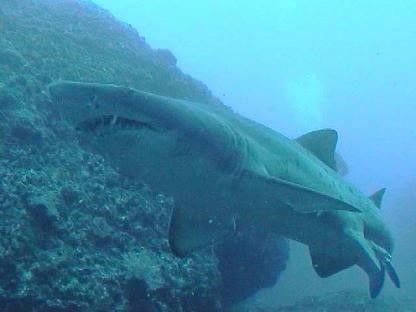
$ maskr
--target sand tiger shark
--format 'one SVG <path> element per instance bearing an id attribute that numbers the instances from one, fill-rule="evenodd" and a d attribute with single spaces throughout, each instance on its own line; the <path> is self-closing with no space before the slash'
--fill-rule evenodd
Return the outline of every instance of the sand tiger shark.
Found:
<path id="1" fill-rule="evenodd" d="M 200 248 L 210 245 L 235 232 L 236 227 L 253 226 L 300 242 L 308 246 L 314 270 L 321 277 L 327 277 L 355 265 L 362 269 L 368 276 L 370 296 L 374 298 L 381 292 L 386 271 L 395 286 L 400 287 L 400 281 L 391 263 L 391 256 L 394 245 L 392 235 L 383 220 L 379 209 L 384 192 L 384 188 L 368 197 L 338 174 L 334 157 L 338 134 L 330 128 L 308 133 L 294 140 L 260 124 L 246 118 L 219 104 L 206 104 L 174 99 L 116 85 L 60 81 L 50 85 L 48 89 L 55 108 L 64 119 L 79 132 L 81 143 L 94 151 L 101 153 L 122 173 L 142 180 L 156 190 L 173 197 L 175 201 L 169 228 L 169 243 L 173 254 L 183 257 Z"/>

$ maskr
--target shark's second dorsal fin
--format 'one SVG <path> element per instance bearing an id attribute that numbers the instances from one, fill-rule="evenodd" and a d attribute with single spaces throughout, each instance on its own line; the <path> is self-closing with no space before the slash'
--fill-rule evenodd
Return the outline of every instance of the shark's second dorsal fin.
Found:
<path id="1" fill-rule="evenodd" d="M 332 129 L 321 129 L 323 130 L 318 130 L 307 133 L 297 138 L 295 141 L 314 154 L 314 155 L 328 166 L 334 170 L 337 170 L 336 162 L 335 157 L 335 151 L 338 138 L 337 132 Z"/>
<path id="2" fill-rule="evenodd" d="M 376 207 L 380 209 L 381 207 L 381 205 L 382 199 L 386 190 L 386 188 L 382 188 L 370 196 L 369 198 L 376 206 Z"/>

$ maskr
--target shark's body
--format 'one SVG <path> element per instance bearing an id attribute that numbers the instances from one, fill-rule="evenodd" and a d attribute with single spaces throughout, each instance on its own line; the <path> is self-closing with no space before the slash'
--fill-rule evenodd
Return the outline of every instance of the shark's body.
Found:
<path id="1" fill-rule="evenodd" d="M 182 257 L 198 248 L 206 246 L 233 232 L 237 225 L 254 225 L 308 245 L 316 272 L 324 278 L 354 265 L 361 267 L 369 276 L 371 297 L 377 296 L 382 287 L 386 269 L 395 284 L 399 287 L 399 280 L 390 262 L 394 241 L 380 215 L 379 206 L 383 192 L 379 192 L 368 198 L 336 172 L 334 155 L 337 136 L 334 130 L 323 130 L 308 134 L 294 141 L 270 129 L 236 114 L 226 107 L 176 100 L 119 86 L 68 82 L 59 82 L 49 86 L 49 91 L 63 117 L 81 131 L 83 140 L 88 146 L 105 155 L 123 173 L 143 180 L 154 188 L 174 197 L 175 205 L 170 224 L 169 242 L 174 253 Z"/>

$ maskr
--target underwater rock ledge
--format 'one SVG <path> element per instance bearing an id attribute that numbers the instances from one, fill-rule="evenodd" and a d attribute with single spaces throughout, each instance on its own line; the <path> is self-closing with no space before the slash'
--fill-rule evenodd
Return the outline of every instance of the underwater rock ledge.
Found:
<path id="1" fill-rule="evenodd" d="M 227 261 L 230 254 L 219 260 L 212 250 L 204 250 L 186 259 L 178 259 L 171 254 L 167 242 L 167 224 L 172 206 L 172 200 L 151 190 L 143 183 L 121 176 L 102 157 L 81 148 L 75 135 L 59 118 L 44 91 L 48 83 L 61 79 L 119 84 L 173 97 L 221 105 L 204 84 L 183 73 L 176 65 L 176 59 L 168 50 L 152 50 L 141 35 L 129 25 L 117 21 L 111 14 L 88 1 L 74 0 L 1 0 L 0 8 L 0 167 L 0 311 L 18 312 L 23 311 L 121 311 L 126 312 L 187 311 L 210 312 L 223 310 L 224 292 L 219 264 Z M 263 254 L 263 260 L 274 264 L 273 282 L 286 261 L 286 248 L 282 247 Z M 257 284 L 255 289 L 237 289 L 234 301 L 244 298 L 260 288 L 270 284 L 270 279 L 265 278 L 266 284 Z M 257 244 L 250 242 L 250 248 L 255 248 Z"/>
<path id="2" fill-rule="evenodd" d="M 411 305 L 388 296 L 382 295 L 376 299 L 370 299 L 366 293 L 357 291 L 343 290 L 345 291 L 333 292 L 318 296 L 313 296 L 300 300 L 294 304 L 280 307 L 273 307 L 251 306 L 242 304 L 236 308 L 233 312 L 411 312 L 416 310 Z"/>

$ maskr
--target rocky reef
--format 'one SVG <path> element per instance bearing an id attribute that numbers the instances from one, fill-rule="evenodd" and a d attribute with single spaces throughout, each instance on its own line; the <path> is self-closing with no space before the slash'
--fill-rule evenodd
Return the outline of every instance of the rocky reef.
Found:
<path id="1" fill-rule="evenodd" d="M 81 148 L 75 133 L 61 122 L 44 90 L 49 83 L 60 79 L 119 84 L 173 97 L 221 105 L 204 84 L 183 73 L 176 65 L 176 58 L 167 50 L 155 50 L 149 47 L 144 38 L 132 27 L 118 21 L 106 11 L 87 1 L 71 0 L 1 0 L 0 5 L 0 282 L 0 311 L 101 311 L 137 311 L 144 312 L 167 311 L 220 311 L 229 303 L 239 301 L 261 288 L 275 282 L 287 258 L 287 246 L 279 239 L 267 243 L 267 249 L 260 241 L 247 243 L 255 260 L 270 264 L 264 267 L 262 274 L 264 281 L 251 286 L 249 278 L 256 278 L 260 269 L 253 261 L 226 250 L 245 243 L 240 241 L 229 241 L 217 250 L 203 250 L 186 259 L 178 259 L 171 254 L 167 241 L 167 227 L 173 200 L 148 188 L 145 181 L 134 181 L 122 176 L 102 158 Z M 245 263 L 246 274 L 234 274 L 232 278 L 223 278 L 228 265 L 239 267 Z M 241 290 L 241 277 L 250 287 Z M 237 288 L 232 297 L 225 292 Z"/>
<path id="2" fill-rule="evenodd" d="M 280 272 L 284 271 L 289 252 L 289 246 L 285 240 L 275 237 L 254 229 L 247 229 L 246 231 L 237 233 L 236 237 L 231 237 L 215 247 L 215 253 L 218 259 L 218 267 L 221 274 L 223 287 L 221 293 L 221 301 L 225 307 L 230 307 L 246 299 L 260 289 L 267 287 L 272 287 L 277 282 Z"/>
<path id="3" fill-rule="evenodd" d="M 271 308 L 255 306 L 250 307 L 242 305 L 234 310 L 232 311 L 239 312 L 410 312 L 415 311 L 412 304 L 398 301 L 398 300 L 391 297 L 382 295 L 376 300 L 370 299 L 366 293 L 354 291 L 340 291 L 318 296 L 308 297 L 292 305 L 279 307 L 280 308 L 270 307 Z"/>

